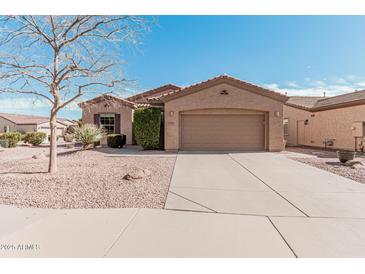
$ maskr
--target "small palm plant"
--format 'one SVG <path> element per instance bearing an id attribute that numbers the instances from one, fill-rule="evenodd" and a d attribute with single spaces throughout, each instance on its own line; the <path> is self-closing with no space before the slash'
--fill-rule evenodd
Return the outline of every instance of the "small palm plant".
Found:
<path id="1" fill-rule="evenodd" d="M 82 143 L 84 149 L 88 149 L 93 148 L 94 144 L 95 143 L 100 141 L 100 140 L 103 136 L 105 134 L 103 129 L 91 124 L 86 124 L 81 127 L 76 127 L 75 130 L 74 135 L 76 140 Z"/>

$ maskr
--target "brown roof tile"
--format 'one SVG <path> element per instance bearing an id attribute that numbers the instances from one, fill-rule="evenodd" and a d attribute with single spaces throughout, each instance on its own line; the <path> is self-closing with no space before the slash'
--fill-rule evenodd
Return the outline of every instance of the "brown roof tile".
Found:
<path id="1" fill-rule="evenodd" d="M 323 97 L 307 96 L 291 96 L 286 103 L 288 105 L 297 106 L 305 108 L 311 108 L 315 105 L 318 100 L 322 98 L 323 100 Z"/>
<path id="2" fill-rule="evenodd" d="M 361 91 L 357 91 L 349 93 L 331 97 L 319 99 L 314 106 L 315 109 L 318 109 L 332 106 L 330 107 L 341 105 L 348 103 L 353 103 L 358 101 L 365 104 L 365 90 L 359 90 Z"/>
<path id="3" fill-rule="evenodd" d="M 140 93 L 126 98 L 126 100 L 128 100 L 134 102 L 141 102 L 139 101 L 147 102 L 148 98 L 149 98 L 152 96 L 156 96 L 168 90 L 178 90 L 181 88 L 173 84 L 166 84 L 166 85 Z"/>
<path id="4" fill-rule="evenodd" d="M 45 122 L 49 122 L 50 117 L 42 116 L 27 115 L 21 114 L 16 114 L 4 113 L 0 113 L 0 117 L 4 118 L 5 119 L 18 125 L 19 125 L 40 124 Z M 59 117 L 58 122 L 63 123 L 63 120 L 67 120 Z"/>
<path id="5" fill-rule="evenodd" d="M 106 94 L 99 96 L 92 99 L 78 104 L 81 108 L 82 108 L 88 105 L 97 103 L 104 100 L 106 101 L 113 102 L 118 102 L 128 106 L 132 108 L 135 108 L 136 106 L 134 103 L 124 99 L 118 98 L 118 97 Z"/>
<path id="6" fill-rule="evenodd" d="M 363 104 L 365 104 L 365 90 L 362 90 L 349 93 L 326 98 L 322 97 L 306 96 L 291 96 L 286 103 L 287 105 L 304 109 L 310 111 L 318 111 L 345 107 Z"/>
<path id="7" fill-rule="evenodd" d="M 280 93 L 267 89 L 233 77 L 226 75 L 221 75 L 186 87 L 176 90 L 154 97 L 149 98 L 150 101 L 157 101 L 155 100 L 167 101 L 176 97 L 183 96 L 208 87 L 221 83 L 228 83 L 234 86 L 247 89 L 251 91 L 270 98 L 284 102 L 288 99 L 288 97 Z"/>

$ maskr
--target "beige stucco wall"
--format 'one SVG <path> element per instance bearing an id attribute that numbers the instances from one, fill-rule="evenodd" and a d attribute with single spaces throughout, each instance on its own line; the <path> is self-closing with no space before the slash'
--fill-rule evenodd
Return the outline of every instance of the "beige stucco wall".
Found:
<path id="1" fill-rule="evenodd" d="M 121 126 L 120 133 L 126 135 L 126 144 L 132 144 L 132 132 L 133 112 L 132 108 L 123 104 L 114 102 L 112 103 L 106 104 L 105 101 L 101 101 L 101 102 L 90 105 L 83 108 L 82 115 L 82 120 L 84 124 L 88 123 L 90 124 L 94 124 L 94 114 L 113 113 L 119 113 L 121 118 L 120 119 Z M 102 145 L 106 143 L 105 137 L 102 141 Z"/>
<path id="2" fill-rule="evenodd" d="M 283 111 L 283 116 L 284 118 L 288 118 L 288 134 L 286 137 L 287 141 L 287 145 L 298 145 L 298 137 L 297 132 L 298 134 L 297 127 L 297 121 L 303 121 L 310 118 L 311 113 L 307 111 L 301 109 L 295 108 L 285 105 L 284 104 Z M 309 143 L 309 139 L 308 137 L 308 141 Z"/>
<path id="3" fill-rule="evenodd" d="M 218 109 L 222 112 L 222 109 L 229 109 L 254 110 L 266 113 L 266 130 L 267 138 L 266 149 L 272 151 L 280 151 L 283 147 L 283 105 L 281 102 L 226 84 L 220 84 L 213 87 L 196 92 L 192 94 L 180 97 L 165 103 L 165 150 L 176 150 L 180 148 L 180 116 L 181 112 L 202 109 Z M 229 95 L 220 95 L 221 90 L 226 90 Z M 274 115 L 277 110 L 279 113 L 279 118 Z M 169 114 L 173 112 L 172 116 Z"/>
<path id="4" fill-rule="evenodd" d="M 365 121 L 365 105 L 356 106 L 316 112 L 312 113 L 288 106 L 284 106 L 284 117 L 289 118 L 289 128 L 288 145 L 298 145 L 297 128 L 297 121 L 302 121 L 308 119 L 308 125 L 304 125 L 305 130 L 304 141 L 304 145 L 324 147 L 323 141 L 327 138 L 331 138 L 335 139 L 333 148 L 350 149 L 354 149 L 354 139 L 352 135 L 352 126 L 354 121 Z"/>
<path id="5" fill-rule="evenodd" d="M 9 126 L 10 131 L 31 132 L 36 131 L 36 124 L 28 125 L 17 125 L 10 121 L 1 117 L 0 118 L 0 132 L 4 132 L 4 128 L 5 126 Z"/>

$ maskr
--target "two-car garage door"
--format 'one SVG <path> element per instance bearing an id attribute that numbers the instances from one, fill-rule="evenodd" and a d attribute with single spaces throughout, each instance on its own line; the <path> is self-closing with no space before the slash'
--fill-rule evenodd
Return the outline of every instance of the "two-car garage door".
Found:
<path id="1" fill-rule="evenodd" d="M 249 115 L 245 114 L 231 114 L 227 115 L 221 114 L 182 114 L 180 122 L 181 124 L 180 131 L 181 129 L 181 149 L 186 150 L 238 150 L 253 151 L 264 150 L 265 146 L 265 124 L 264 126 L 265 116 L 262 114 L 253 114 Z"/>

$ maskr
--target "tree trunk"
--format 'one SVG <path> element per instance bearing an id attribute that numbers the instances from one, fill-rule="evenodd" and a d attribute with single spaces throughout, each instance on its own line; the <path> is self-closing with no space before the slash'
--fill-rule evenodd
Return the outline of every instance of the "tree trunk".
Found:
<path id="1" fill-rule="evenodd" d="M 52 110 L 50 120 L 50 128 L 51 132 L 50 143 L 50 155 L 48 172 L 51 173 L 56 173 L 57 171 L 57 124 L 56 115 L 57 113 Z"/>

